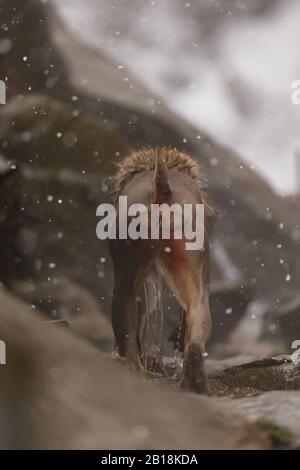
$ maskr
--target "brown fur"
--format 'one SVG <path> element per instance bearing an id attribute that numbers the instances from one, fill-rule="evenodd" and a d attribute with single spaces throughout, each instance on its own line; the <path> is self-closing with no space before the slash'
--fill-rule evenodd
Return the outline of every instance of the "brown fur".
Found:
<path id="1" fill-rule="evenodd" d="M 206 216 L 210 216 L 214 215 L 215 211 L 213 204 L 206 191 L 204 188 L 204 178 L 201 169 L 200 164 L 194 160 L 186 153 L 175 148 L 163 147 L 157 148 L 144 148 L 137 150 L 131 150 L 126 157 L 117 163 L 117 171 L 111 180 L 112 184 L 112 191 L 116 198 L 130 180 L 138 173 L 146 171 L 153 171 L 155 168 L 156 156 L 162 159 L 167 169 L 173 169 L 186 174 L 198 183 L 202 201 L 205 205 L 205 212 Z"/>
<path id="2" fill-rule="evenodd" d="M 209 386 L 205 370 L 204 352 L 211 328 L 211 320 L 209 304 L 209 247 L 207 231 L 205 231 L 205 240 L 204 249 L 191 251 L 187 250 L 182 239 L 137 240 L 125 239 L 110 239 L 110 251 L 114 264 L 115 279 L 112 306 L 112 324 L 120 356 L 127 357 L 128 362 L 136 367 L 152 367 L 154 362 L 161 371 L 163 364 L 159 356 L 159 349 L 155 341 L 145 348 L 145 327 L 147 323 L 147 313 L 140 302 L 143 290 L 147 290 L 148 311 L 155 311 L 155 296 L 151 290 L 153 282 L 161 291 L 161 279 L 164 279 L 185 311 L 185 327 L 183 354 L 183 369 L 181 381 L 181 388 L 200 393 L 209 393 Z M 193 204 L 204 202 L 207 216 L 213 213 L 212 205 L 203 186 L 203 178 L 198 163 L 186 154 L 177 150 L 163 147 L 155 149 L 151 148 L 133 151 L 119 163 L 117 173 L 113 179 L 113 190 L 116 196 L 125 195 L 135 203 L 142 203 L 165 202 L 170 205 L 188 200 Z"/>

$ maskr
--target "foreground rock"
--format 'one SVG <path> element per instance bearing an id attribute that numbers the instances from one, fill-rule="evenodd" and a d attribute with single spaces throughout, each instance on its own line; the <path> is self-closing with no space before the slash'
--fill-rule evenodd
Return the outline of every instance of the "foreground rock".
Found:
<path id="1" fill-rule="evenodd" d="M 222 407 L 215 405 L 211 399 L 200 397 L 156 390 L 133 377 L 123 368 L 100 356 L 99 352 L 80 339 L 72 336 L 67 330 L 46 326 L 29 306 L 15 299 L 2 288 L 0 298 L 1 339 L 7 343 L 7 364 L 0 367 L 0 447 L 4 449 L 11 448 L 59 448 L 85 449 L 89 448 L 108 449 L 243 449 L 264 448 L 267 442 L 256 428 L 250 426 L 240 419 L 235 420 L 222 412 Z"/>
<path id="2" fill-rule="evenodd" d="M 20 283 L 14 286 L 21 297 L 27 301 L 33 307 L 43 314 L 42 319 L 53 324 L 60 323 L 69 327 L 71 331 L 89 340 L 97 346 L 102 351 L 111 353 L 113 348 L 114 338 L 110 322 L 99 307 L 99 304 L 95 298 L 88 290 L 66 278 L 56 278 L 40 283 Z"/>
<path id="3" fill-rule="evenodd" d="M 230 359 L 218 360 L 207 360 L 207 367 L 211 389 L 214 396 L 222 398 L 221 405 L 237 416 L 245 418 L 261 429 L 265 436 L 269 438 L 273 447 L 282 449 L 293 448 L 300 448 L 300 427 L 299 423 L 300 395 L 300 370 L 292 362 L 290 356 L 282 356 L 266 358 L 254 361 L 250 357 L 238 356 Z"/>
<path id="4" fill-rule="evenodd" d="M 273 391 L 257 396 L 238 399 L 227 402 L 227 409 L 239 416 L 247 416 L 248 419 L 257 425 L 267 433 L 272 440 L 275 446 L 280 447 L 300 448 L 300 392 L 295 392 Z"/>

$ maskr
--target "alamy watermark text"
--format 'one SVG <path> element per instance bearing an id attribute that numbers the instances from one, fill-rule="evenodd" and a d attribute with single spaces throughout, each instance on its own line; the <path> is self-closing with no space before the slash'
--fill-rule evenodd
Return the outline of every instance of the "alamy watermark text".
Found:
<path id="1" fill-rule="evenodd" d="M 97 208 L 96 215 L 102 218 L 97 224 L 96 231 L 97 237 L 102 240 L 107 239 L 129 239 L 133 240 L 142 239 L 161 240 L 178 239 L 185 239 L 185 250 L 201 250 L 204 245 L 204 204 L 180 204 L 176 203 L 169 205 L 165 203 L 161 204 L 151 204 L 149 208 L 143 204 L 132 204 L 128 206 L 127 196 L 120 196 L 118 202 L 117 207 L 111 204 L 100 204 Z"/>

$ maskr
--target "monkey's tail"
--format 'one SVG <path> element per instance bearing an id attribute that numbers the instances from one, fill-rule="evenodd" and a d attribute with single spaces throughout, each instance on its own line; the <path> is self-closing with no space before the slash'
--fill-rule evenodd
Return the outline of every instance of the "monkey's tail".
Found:
<path id="1" fill-rule="evenodd" d="M 154 173 L 153 182 L 153 198 L 154 202 L 159 204 L 168 201 L 172 195 L 172 191 L 169 184 L 168 179 L 167 172 L 167 168 L 162 156 L 156 150 L 156 157 Z"/>

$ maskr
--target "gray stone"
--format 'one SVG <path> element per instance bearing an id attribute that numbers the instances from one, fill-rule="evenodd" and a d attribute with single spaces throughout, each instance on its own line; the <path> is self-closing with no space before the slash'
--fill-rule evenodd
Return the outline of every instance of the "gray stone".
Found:
<path id="1" fill-rule="evenodd" d="M 142 382 L 140 378 L 134 377 L 123 367 L 104 357 L 93 347 L 63 328 L 54 328 L 44 323 L 32 308 L 11 296 L 6 290 L 0 289 L 0 302 L 1 339 L 6 342 L 7 364 L 1 366 L 0 383 L 0 448 L 5 449 L 136 449 L 265 449 L 269 444 L 258 430 L 240 419 L 232 419 L 232 414 L 224 414 L 221 406 L 216 404 L 209 398 L 158 390 Z"/>

